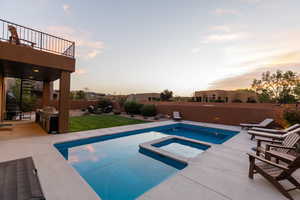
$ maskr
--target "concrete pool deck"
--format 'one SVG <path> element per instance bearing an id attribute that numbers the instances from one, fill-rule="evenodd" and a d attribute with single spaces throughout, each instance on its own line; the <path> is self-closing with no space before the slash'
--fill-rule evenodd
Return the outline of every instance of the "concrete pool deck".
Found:
<path id="1" fill-rule="evenodd" d="M 184 169 L 142 195 L 138 199 L 145 200 L 170 199 L 174 200 L 179 199 L 200 200 L 198 199 L 209 200 L 251 200 L 255 199 L 260 200 L 282 200 L 286 199 L 272 185 L 259 175 L 255 176 L 254 180 L 248 179 L 248 167 L 249 163 L 247 153 L 256 143 L 250 140 L 245 130 L 240 133 L 221 145 L 214 145 L 203 153 L 189 161 L 189 165 Z M 172 121 L 166 121 L 162 122 L 157 122 L 109 128 L 57 135 L 48 135 L 36 137 L 30 137 L 11 140 L 4 140 L 0 141 L 0 162 L 24 157 L 28 156 L 32 156 L 38 171 L 41 184 L 47 200 L 96 200 L 100 199 L 72 166 L 68 164 L 61 154 L 57 151 L 53 145 L 55 143 L 121 132 L 154 127 L 159 126 L 176 123 Z M 239 127 L 203 123 L 186 121 L 181 121 L 184 123 L 236 131 L 240 131 Z M 295 190 L 291 192 L 294 199 L 300 199 L 300 191 Z M 300 174 L 298 170 L 294 175 L 300 178 Z"/>

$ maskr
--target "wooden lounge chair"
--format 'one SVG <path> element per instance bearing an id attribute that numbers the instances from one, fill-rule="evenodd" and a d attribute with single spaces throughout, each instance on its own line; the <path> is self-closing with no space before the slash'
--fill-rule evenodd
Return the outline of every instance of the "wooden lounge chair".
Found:
<path id="1" fill-rule="evenodd" d="M 268 118 L 266 119 L 261 122 L 257 124 L 252 124 L 242 123 L 239 125 L 243 128 L 241 129 L 246 128 L 252 128 L 254 127 L 265 128 L 272 124 L 274 121 L 274 119 Z"/>
<path id="2" fill-rule="evenodd" d="M 34 43 L 34 42 L 23 39 L 20 39 L 18 35 L 16 27 L 12 26 L 13 25 L 8 25 L 8 30 L 10 31 L 11 35 L 9 39 L 9 42 L 12 44 L 21 45 L 21 42 L 19 41 L 23 41 L 30 44 L 31 47 L 35 47 L 33 46 L 37 43 Z"/>
<path id="3" fill-rule="evenodd" d="M 288 153 L 293 150 L 295 150 L 295 146 L 300 140 L 300 129 L 297 130 L 292 132 L 284 138 L 285 139 L 281 141 L 277 140 L 271 140 L 257 139 L 257 143 L 256 152 L 257 155 L 260 155 L 260 153 L 263 153 L 267 151 L 275 151 L 283 153 Z M 262 146 L 262 142 L 266 143 L 265 147 Z"/>
<path id="4" fill-rule="evenodd" d="M 274 186 L 277 188 L 280 193 L 284 195 L 287 199 L 293 200 L 293 197 L 288 192 L 295 189 L 300 189 L 300 184 L 292 175 L 300 166 L 300 156 L 295 157 L 291 155 L 285 154 L 272 154 L 270 151 L 269 156 L 273 156 L 277 159 L 281 161 L 280 164 L 267 159 L 263 157 L 248 153 L 249 157 L 249 173 L 248 175 L 250 179 L 253 179 L 256 173 L 260 174 L 266 179 Z M 296 187 L 288 189 L 284 188 L 280 181 L 284 181 L 282 180 L 286 180 Z"/>
<path id="5" fill-rule="evenodd" d="M 277 129 L 275 129 L 261 128 L 255 127 L 250 129 L 250 130 L 263 132 L 277 134 L 284 134 L 294 130 L 298 128 L 300 128 L 300 124 L 295 124 L 287 128 L 279 130 Z"/>
<path id="6" fill-rule="evenodd" d="M 255 138 L 256 137 L 261 137 L 270 139 L 275 140 L 283 140 L 289 135 L 295 132 L 299 132 L 300 131 L 300 127 L 296 129 L 288 132 L 284 134 L 277 134 L 265 132 L 250 130 L 248 132 L 249 135 L 251 135 L 251 140 Z"/>
<path id="7" fill-rule="evenodd" d="M 182 120 L 182 118 L 180 114 L 180 112 L 176 111 L 174 111 L 173 114 L 173 120 L 178 120 L 176 121 Z"/>
<path id="8" fill-rule="evenodd" d="M 40 183 L 38 178 L 37 171 L 34 165 L 32 158 L 28 157 L 29 158 L 24 158 L 0 163 L 0 199 L 3 200 L 41 200 L 45 200 Z"/>

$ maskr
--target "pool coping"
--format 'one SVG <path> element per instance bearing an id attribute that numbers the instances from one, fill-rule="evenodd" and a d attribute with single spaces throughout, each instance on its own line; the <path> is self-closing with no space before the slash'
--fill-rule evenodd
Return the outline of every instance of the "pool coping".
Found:
<path id="1" fill-rule="evenodd" d="M 140 148 L 145 149 L 149 151 L 157 154 L 174 160 L 182 163 L 188 165 L 190 160 L 194 159 L 192 158 L 184 157 L 170 152 L 162 149 L 158 147 L 152 146 L 154 145 L 168 140 L 175 139 L 181 140 L 189 142 L 206 146 L 209 148 L 212 146 L 210 143 L 208 143 L 192 139 L 184 137 L 178 136 L 168 136 L 161 138 L 157 139 L 147 142 L 143 143 L 139 145 Z"/>
<path id="2" fill-rule="evenodd" d="M 240 127 L 229 125 L 218 124 L 206 123 L 190 121 L 183 120 L 181 121 L 176 121 L 168 120 L 170 121 L 155 122 L 143 124 L 130 125 L 107 128 L 90 130 L 78 132 L 70 133 L 68 134 L 85 134 L 96 131 L 100 131 L 102 130 L 107 133 L 102 134 L 98 134 L 87 136 L 88 137 L 72 138 L 68 139 L 58 140 L 52 143 L 53 146 L 58 145 L 56 144 L 71 142 L 80 140 L 85 139 L 90 139 L 105 136 L 109 136 L 122 133 L 122 132 L 126 132 L 140 130 L 168 125 L 179 124 L 186 124 L 205 127 L 208 128 L 212 128 L 225 130 L 239 132 L 241 131 Z M 137 128 L 133 128 L 131 127 L 141 126 L 139 125 L 144 125 L 144 126 Z M 125 129 L 117 131 L 119 127 L 123 128 L 124 127 Z M 232 137 L 227 140 L 224 143 L 231 139 Z M 212 145 L 214 143 L 206 143 Z"/>

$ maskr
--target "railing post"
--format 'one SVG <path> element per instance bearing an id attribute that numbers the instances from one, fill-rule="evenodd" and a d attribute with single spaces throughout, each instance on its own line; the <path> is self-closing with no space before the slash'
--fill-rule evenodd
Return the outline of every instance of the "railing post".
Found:
<path id="1" fill-rule="evenodd" d="M 42 39 L 43 33 L 39 33 L 41 34 L 40 39 L 40 48 L 42 51 Z"/>
<path id="2" fill-rule="evenodd" d="M 73 42 L 72 47 L 73 45 L 73 50 L 72 54 L 74 54 L 72 56 L 74 59 L 75 55 L 75 42 Z"/>

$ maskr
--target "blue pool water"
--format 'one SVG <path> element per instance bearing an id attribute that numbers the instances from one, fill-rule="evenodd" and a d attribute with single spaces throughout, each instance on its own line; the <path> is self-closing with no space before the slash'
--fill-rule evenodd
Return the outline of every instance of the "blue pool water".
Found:
<path id="1" fill-rule="evenodd" d="M 209 146 L 202 144 L 192 142 L 180 139 L 175 138 L 171 138 L 155 144 L 152 145 L 155 147 L 157 147 L 164 150 L 169 152 L 175 154 L 188 158 L 192 158 L 195 157 L 209 148 Z"/>
<path id="2" fill-rule="evenodd" d="M 237 134 L 238 132 L 203 127 L 179 123 L 176 124 L 126 132 L 115 134 L 55 144 L 56 147 L 65 158 L 79 173 L 101 198 L 105 200 L 126 200 L 135 199 L 150 189 L 163 181 L 185 167 L 185 165 L 150 152 L 145 152 L 139 148 L 139 144 L 171 135 L 182 136 L 207 142 L 218 144 L 222 143 Z"/>

